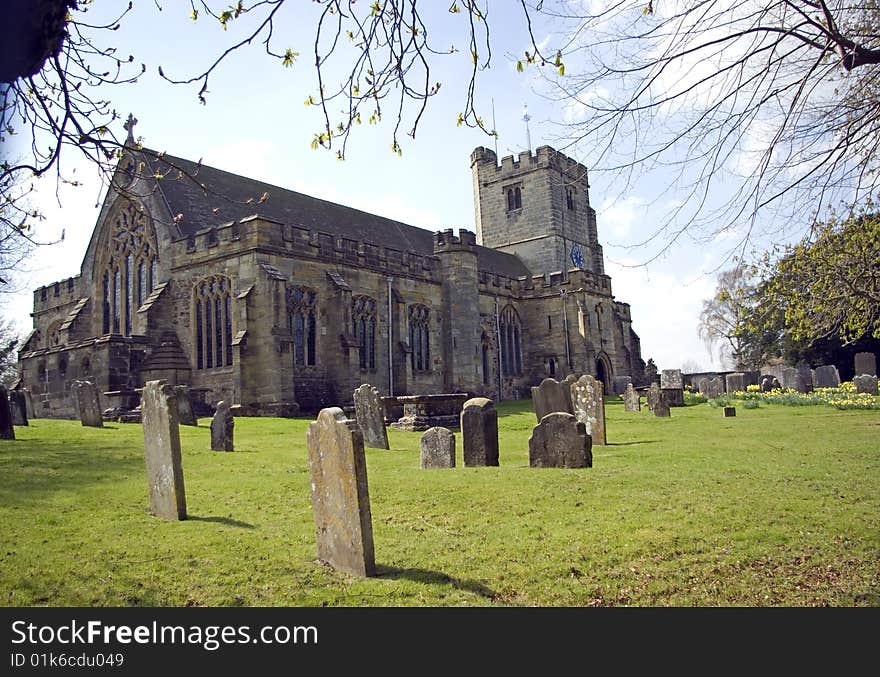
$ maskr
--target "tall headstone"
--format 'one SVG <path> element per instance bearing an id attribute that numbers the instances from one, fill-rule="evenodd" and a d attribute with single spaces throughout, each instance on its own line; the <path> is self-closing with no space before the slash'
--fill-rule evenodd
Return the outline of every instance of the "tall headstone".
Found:
<path id="1" fill-rule="evenodd" d="M 663 393 L 663 396 L 669 406 L 684 406 L 683 391 L 683 383 L 682 374 L 680 369 L 667 369 L 661 371 L 661 380 L 660 387 Z"/>
<path id="2" fill-rule="evenodd" d="M 670 417 L 670 407 L 665 395 L 666 391 L 658 387 L 655 388 L 656 384 L 653 384 L 649 392 L 649 401 L 653 401 L 653 405 L 651 408 L 656 418 L 657 417 Z"/>
<path id="3" fill-rule="evenodd" d="M 861 352 L 854 355 L 854 373 L 856 376 L 865 374 L 877 376 L 877 372 L 876 357 L 874 353 L 870 352 Z"/>
<path id="4" fill-rule="evenodd" d="M 148 381 L 143 388 L 141 404 L 144 442 L 144 452 L 152 513 L 159 518 L 170 520 L 184 520 L 187 516 L 186 502 L 178 419 L 177 398 L 174 387 L 163 381 Z"/>
<path id="5" fill-rule="evenodd" d="M 730 373 L 726 377 L 726 393 L 743 392 L 746 390 L 745 377 L 745 373 Z M 714 397 L 718 397 L 720 393 L 713 396 Z"/>
<path id="6" fill-rule="evenodd" d="M 174 389 L 177 396 L 179 423 L 182 425 L 197 426 L 198 422 L 193 409 L 189 387 L 185 385 L 175 385 Z"/>
<path id="7" fill-rule="evenodd" d="M 445 468 L 455 468 L 455 437 L 452 431 L 443 427 L 435 426 L 424 432 L 420 441 L 420 465 L 422 469 Z"/>
<path id="8" fill-rule="evenodd" d="M 591 436 L 592 444 L 607 445 L 606 436 L 604 397 L 604 388 L 602 382 L 589 375 L 582 375 L 571 387 L 571 397 L 574 409 L 574 415 L 577 420 L 584 424 L 587 434 Z"/>
<path id="9" fill-rule="evenodd" d="M 0 385 L 0 439 L 15 440 L 11 407 L 6 388 Z"/>
<path id="10" fill-rule="evenodd" d="M 646 393 L 646 400 L 649 410 L 653 410 L 662 397 L 662 392 L 660 386 L 655 382 L 653 382 Z"/>
<path id="11" fill-rule="evenodd" d="M 857 393 L 864 393 L 874 395 L 878 395 L 878 377 L 870 374 L 864 374 L 853 377 L 853 381 Z"/>
<path id="12" fill-rule="evenodd" d="M 364 445 L 371 448 L 389 449 L 387 434 L 384 422 L 385 416 L 385 407 L 378 389 L 368 384 L 363 384 L 354 391 L 354 399 L 356 420 L 363 433 Z"/>
<path id="13" fill-rule="evenodd" d="M 94 384 L 89 381 L 74 381 L 72 385 L 74 390 L 77 407 L 82 425 L 89 427 L 103 427 L 103 421 L 98 392 Z"/>
<path id="14" fill-rule="evenodd" d="M 817 367 L 813 372 L 813 383 L 816 388 L 835 388 L 840 386 L 840 378 L 836 366 L 831 365 Z"/>
<path id="15" fill-rule="evenodd" d="M 570 387 L 551 378 L 545 378 L 539 386 L 531 388 L 533 404 L 538 421 L 549 413 L 559 411 L 573 413 L 571 400 Z"/>
<path id="16" fill-rule="evenodd" d="M 10 407 L 13 425 L 20 426 L 28 426 L 27 408 L 24 393 L 19 390 L 14 390 L 9 392 L 9 397 Z"/>
<path id="17" fill-rule="evenodd" d="M 21 391 L 24 394 L 26 406 L 26 415 L 29 421 L 35 418 L 35 415 L 32 396 L 30 390 L 26 388 L 22 388 Z"/>
<path id="18" fill-rule="evenodd" d="M 499 466 L 499 454 L 497 412 L 492 401 L 486 398 L 478 397 L 467 400 L 464 404 L 460 416 L 460 424 L 462 436 L 464 465 L 468 467 Z"/>
<path id="19" fill-rule="evenodd" d="M 234 451 L 234 418 L 229 405 L 224 401 L 219 401 L 210 424 L 211 434 L 211 450 L 218 451 Z"/>
<path id="20" fill-rule="evenodd" d="M 339 407 L 321 409 L 315 421 L 310 424 L 307 433 L 312 502 L 315 522 L 318 558 L 336 569 L 358 576 L 374 576 L 376 572 L 371 515 L 362 430 L 355 421 L 348 419 Z"/>
<path id="21" fill-rule="evenodd" d="M 580 468 L 592 467 L 591 438 L 582 422 L 577 420 L 574 415 L 562 412 L 554 412 L 546 416 L 535 426 L 529 439 L 529 458 L 531 467 Z"/>
<path id="22" fill-rule="evenodd" d="M 640 393 L 633 387 L 632 383 L 628 383 L 624 397 L 624 410 L 627 412 L 640 412 Z"/>

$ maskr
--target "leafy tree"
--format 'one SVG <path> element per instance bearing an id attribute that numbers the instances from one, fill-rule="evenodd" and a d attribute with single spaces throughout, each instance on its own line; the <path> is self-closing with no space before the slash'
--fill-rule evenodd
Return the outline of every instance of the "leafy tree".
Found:
<path id="1" fill-rule="evenodd" d="M 740 265 L 718 274 L 715 295 L 710 299 L 704 300 L 698 327 L 698 333 L 710 349 L 718 345 L 718 355 L 721 362 L 737 369 L 745 369 L 754 366 L 745 359 L 743 338 L 745 321 L 752 299 L 754 289 L 750 268 Z"/>
<path id="2" fill-rule="evenodd" d="M 0 319 L 0 384 L 8 388 L 18 377 L 17 367 L 18 355 L 18 349 L 21 338 L 16 331 L 14 325 L 10 322 L 6 320 Z"/>
<path id="3" fill-rule="evenodd" d="M 644 382 L 649 385 L 656 382 L 659 383 L 658 369 L 653 359 L 654 358 L 649 358 L 644 369 Z"/>

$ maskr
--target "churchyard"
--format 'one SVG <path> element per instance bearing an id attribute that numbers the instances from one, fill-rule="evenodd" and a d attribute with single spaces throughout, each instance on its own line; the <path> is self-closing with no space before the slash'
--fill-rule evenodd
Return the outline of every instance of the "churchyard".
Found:
<path id="1" fill-rule="evenodd" d="M 462 433 L 455 430 L 456 466 L 420 469 L 421 433 L 387 428 L 388 449 L 365 448 L 377 576 L 355 577 L 318 563 L 305 432 L 313 419 L 236 418 L 234 452 L 211 452 L 210 418 L 179 428 L 186 493 L 186 521 L 163 520 L 150 513 L 141 424 L 105 423 L 103 428 L 85 427 L 78 421 L 38 419 L 15 429 L 15 441 L 0 441 L 0 559 L 0 596 L 6 606 L 322 606 L 393 606 L 796 605 L 877 606 L 880 601 L 880 463 L 877 452 L 880 411 L 837 409 L 829 404 L 789 407 L 764 400 L 754 409 L 735 399 L 736 417 L 724 418 L 720 409 L 700 402 L 673 408 L 671 417 L 657 417 L 647 407 L 626 412 L 621 398 L 610 396 L 605 404 L 606 445 L 592 444 L 592 468 L 530 467 L 528 438 L 537 422 L 531 400 L 498 403 L 499 466 L 467 467 L 462 455 Z"/>

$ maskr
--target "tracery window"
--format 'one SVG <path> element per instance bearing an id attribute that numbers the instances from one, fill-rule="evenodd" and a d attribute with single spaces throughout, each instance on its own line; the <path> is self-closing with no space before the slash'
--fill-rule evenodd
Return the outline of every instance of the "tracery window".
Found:
<path id="1" fill-rule="evenodd" d="M 294 339 L 294 364 L 299 365 L 305 365 L 312 366 L 316 364 L 316 291 L 307 287 L 297 287 L 287 290 L 287 316 L 288 328 Z"/>
<path id="2" fill-rule="evenodd" d="M 131 334 L 136 312 L 156 283 L 157 250 L 154 233 L 147 215 L 128 202 L 111 221 L 103 265 L 99 273 L 101 295 L 102 333 L 116 333 Z M 155 273 L 147 277 L 146 270 L 150 270 Z"/>
<path id="3" fill-rule="evenodd" d="M 352 311 L 353 333 L 357 341 L 359 353 L 359 365 L 361 369 L 368 369 L 372 370 L 376 368 L 375 354 L 376 332 L 376 315 L 377 303 L 374 298 L 364 295 L 357 295 L 352 298 Z"/>
<path id="4" fill-rule="evenodd" d="M 413 371 L 426 371 L 430 369 L 430 310 L 427 306 L 420 304 L 414 304 L 409 307 L 409 336 L 411 367 Z"/>
<path id="5" fill-rule="evenodd" d="M 522 208 L 522 199 L 521 188 L 517 186 L 518 187 L 511 187 L 506 189 L 507 207 L 507 211 L 513 211 Z"/>
<path id="6" fill-rule="evenodd" d="M 193 294 L 195 359 L 197 369 L 208 369 L 232 365 L 232 310 L 231 283 L 228 277 L 218 275 L 202 279 L 195 285 Z"/>
<path id="7" fill-rule="evenodd" d="M 502 310 L 499 323 L 502 370 L 502 374 L 508 376 L 522 374 L 521 341 L 521 323 L 518 315 L 513 306 L 509 305 Z"/>

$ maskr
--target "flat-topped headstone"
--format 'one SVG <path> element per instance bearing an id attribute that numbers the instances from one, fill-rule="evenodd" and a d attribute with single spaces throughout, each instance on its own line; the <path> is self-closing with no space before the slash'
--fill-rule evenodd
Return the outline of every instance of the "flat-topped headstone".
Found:
<path id="1" fill-rule="evenodd" d="M 653 383 L 649 391 L 649 402 L 653 402 L 652 410 L 656 418 L 657 417 L 670 417 L 670 406 L 668 401 L 665 396 L 667 391 L 660 388 Z"/>
<path id="2" fill-rule="evenodd" d="M 11 407 L 6 387 L 0 386 L 0 439 L 15 440 Z"/>
<path id="3" fill-rule="evenodd" d="M 572 401 L 576 420 L 584 424 L 587 434 L 591 436 L 592 444 L 607 445 L 606 436 L 604 397 L 604 388 L 602 382 L 589 375 L 582 375 L 571 387 Z"/>
<path id="4" fill-rule="evenodd" d="M 861 352 L 854 355 L 854 373 L 856 376 L 864 374 L 877 376 L 877 372 L 876 357 L 874 353 L 870 352 Z"/>
<path id="5" fill-rule="evenodd" d="M 811 389 L 812 381 L 812 377 L 808 368 L 786 367 L 782 369 L 781 387 L 785 389 L 793 390 L 800 393 L 807 393 Z"/>
<path id="6" fill-rule="evenodd" d="M 144 451 L 152 514 L 160 518 L 170 520 L 186 520 L 187 512 L 178 419 L 177 400 L 175 388 L 164 381 L 148 381 L 143 388 L 141 405 L 143 425 Z"/>
<path id="7" fill-rule="evenodd" d="M 224 401 L 218 402 L 210 424 L 211 436 L 211 450 L 216 451 L 234 451 L 234 418 L 230 408 L 229 404 Z"/>
<path id="8" fill-rule="evenodd" d="M 874 395 L 878 395 L 878 377 L 870 374 L 864 374 L 853 377 L 853 381 L 857 393 L 864 393 Z"/>
<path id="9" fill-rule="evenodd" d="M 74 392 L 80 419 L 83 426 L 92 427 L 103 427 L 103 419 L 100 405 L 98 392 L 96 387 L 91 381 L 74 381 L 72 385 Z"/>
<path id="10" fill-rule="evenodd" d="M 554 412 L 546 416 L 535 426 L 529 439 L 529 459 L 531 467 L 580 468 L 592 466 L 592 440 L 583 423 L 577 420 L 574 415 L 562 412 Z"/>
<path id="11" fill-rule="evenodd" d="M 365 446 L 370 448 L 389 449 L 389 445 L 385 425 L 385 407 L 378 389 L 368 384 L 362 384 L 353 392 L 356 421 L 362 432 Z"/>
<path id="12" fill-rule="evenodd" d="M 362 430 L 354 420 L 348 419 L 339 407 L 321 409 L 315 422 L 310 423 L 307 433 L 312 503 L 315 523 L 318 558 L 335 569 L 359 576 L 374 576 L 376 572 L 370 505 Z"/>
<path id="13" fill-rule="evenodd" d="M 661 376 L 660 385 L 661 389 L 683 389 L 683 384 L 682 373 L 680 369 L 665 369 L 661 371 Z"/>
<path id="14" fill-rule="evenodd" d="M 628 383 L 626 389 L 624 396 L 624 410 L 627 412 L 640 412 L 640 394 L 634 387 L 632 383 Z"/>
<path id="15" fill-rule="evenodd" d="M 24 393 L 18 390 L 9 391 L 10 412 L 12 417 L 13 425 L 20 426 L 28 426 L 27 408 Z"/>
<path id="16" fill-rule="evenodd" d="M 538 422 L 549 413 L 559 411 L 573 413 L 572 408 L 570 391 L 569 387 L 551 378 L 545 378 L 538 387 L 533 386 L 531 390 L 534 409 Z"/>
<path id="17" fill-rule="evenodd" d="M 824 365 L 813 370 L 813 383 L 816 388 L 835 388 L 840 386 L 840 378 L 836 366 L 832 365 Z"/>
<path id="18" fill-rule="evenodd" d="M 769 392 L 772 390 L 780 389 L 781 385 L 778 380 L 774 375 L 766 374 L 761 376 L 760 384 L 760 388 L 761 392 Z"/>
<path id="19" fill-rule="evenodd" d="M 176 385 L 174 387 L 177 398 L 179 421 L 180 425 L 197 426 L 198 422 L 193 409 L 189 386 L 183 385 Z"/>
<path id="20" fill-rule="evenodd" d="M 736 417 L 736 408 L 732 406 L 723 407 L 723 417 Z"/>
<path id="21" fill-rule="evenodd" d="M 455 468 L 455 434 L 447 428 L 439 427 L 432 427 L 423 433 L 420 442 L 420 465 L 422 469 L 445 468 Z"/>
<path id="22" fill-rule="evenodd" d="M 464 404 L 460 416 L 460 425 L 462 436 L 464 465 L 468 467 L 499 466 L 499 458 L 497 412 L 494 407 L 493 401 L 486 398 L 478 397 L 467 400 Z"/>
<path id="23" fill-rule="evenodd" d="M 726 377 L 726 393 L 745 392 L 746 388 L 746 382 L 745 373 L 730 373 Z M 718 393 L 710 396 L 712 399 L 720 396 L 721 392 L 716 392 Z"/>
<path id="24" fill-rule="evenodd" d="M 30 390 L 26 388 L 22 388 L 21 391 L 24 394 L 26 406 L 26 415 L 29 421 L 36 418 L 33 403 L 33 399 Z"/>

